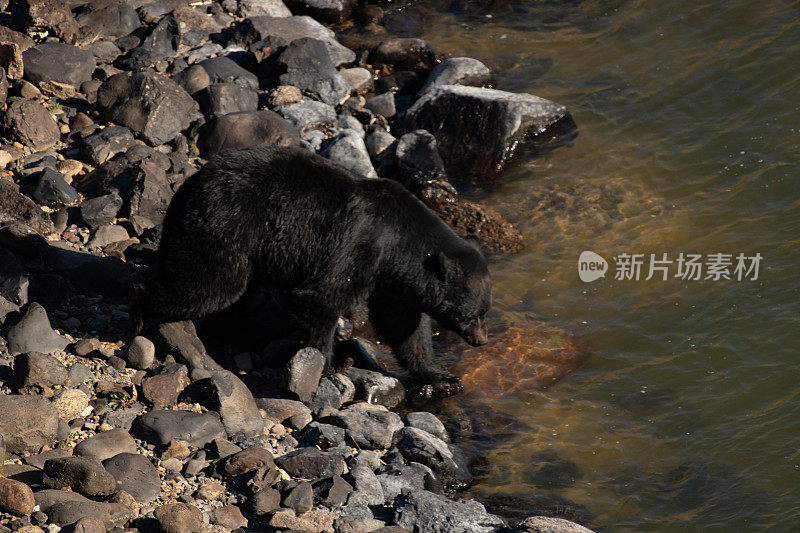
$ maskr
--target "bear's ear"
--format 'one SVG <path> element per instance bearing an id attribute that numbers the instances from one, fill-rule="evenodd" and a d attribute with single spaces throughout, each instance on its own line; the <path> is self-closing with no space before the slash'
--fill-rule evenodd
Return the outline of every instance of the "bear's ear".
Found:
<path id="1" fill-rule="evenodd" d="M 440 279 L 446 282 L 452 282 L 457 280 L 460 276 L 460 271 L 456 262 L 451 259 L 443 252 L 439 252 L 429 257 L 429 263 L 434 274 Z"/>

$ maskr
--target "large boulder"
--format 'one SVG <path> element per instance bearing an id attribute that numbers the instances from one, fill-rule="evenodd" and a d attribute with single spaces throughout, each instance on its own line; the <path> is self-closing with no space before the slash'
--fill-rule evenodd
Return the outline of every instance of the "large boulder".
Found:
<path id="1" fill-rule="evenodd" d="M 151 71 L 140 71 L 133 73 L 120 73 L 110 77 L 98 90 L 97 103 L 100 110 L 104 112 L 108 120 L 124 125 L 153 145 L 158 145 L 168 142 L 189 125 L 192 113 L 198 111 L 198 105 L 184 89 L 169 78 Z"/>
<path id="2" fill-rule="evenodd" d="M 254 90 L 259 89 L 259 81 L 256 75 L 239 65 L 228 57 L 214 57 L 202 61 L 198 64 L 205 70 L 209 77 L 210 83 L 233 83 L 247 87 Z"/>
<path id="3" fill-rule="evenodd" d="M 403 497 L 399 498 L 395 506 L 395 522 L 409 531 L 423 531 L 431 533 L 486 533 L 493 532 L 506 525 L 499 517 L 487 513 L 483 505 L 476 501 L 459 501 L 451 500 L 446 497 L 424 490 L 410 491 Z"/>
<path id="4" fill-rule="evenodd" d="M 499 172 L 521 142 L 537 138 L 560 121 L 570 121 L 571 117 L 564 106 L 533 95 L 513 93 L 484 88 L 479 88 L 456 85 L 443 85 L 433 87 L 418 100 L 405 114 L 404 125 L 406 130 L 426 129 L 435 136 L 441 154 L 450 175 L 493 176 Z"/>
<path id="5" fill-rule="evenodd" d="M 6 136 L 27 146 L 36 151 L 46 150 L 56 144 L 60 138 L 60 130 L 51 113 L 39 103 L 33 100 L 18 98 L 12 98 L 2 119 L 2 125 Z"/>
<path id="6" fill-rule="evenodd" d="M 97 65 L 94 55 L 90 52 L 70 45 L 58 42 L 46 42 L 23 52 L 24 70 L 24 75 L 26 79 L 35 84 L 53 81 L 78 87 L 84 82 L 90 80 Z"/>
<path id="7" fill-rule="evenodd" d="M 178 411 L 154 410 L 138 417 L 134 422 L 132 435 L 156 445 L 166 445 L 172 440 L 181 440 L 192 446 L 202 446 L 217 438 L 223 438 L 227 436 L 218 415 L 214 413 L 197 413 L 189 411 Z"/>
<path id="8" fill-rule="evenodd" d="M 330 105 L 336 105 L 340 103 L 349 95 L 350 87 L 335 68 L 327 54 L 325 42 L 311 38 L 295 39 L 279 53 L 276 59 L 277 66 L 282 73 L 278 76 L 280 84 L 294 86 L 322 101 Z"/>
<path id="9" fill-rule="evenodd" d="M 45 445 L 52 445 L 57 441 L 59 421 L 58 412 L 51 402 L 42 396 L 28 395 L 0 395 L 0 430 L 7 452 L 18 454 L 25 453 L 37 453 Z"/>
<path id="10" fill-rule="evenodd" d="M 113 39 L 130 34 L 140 26 L 139 16 L 134 8 L 126 2 L 90 2 L 76 18 L 79 29 L 79 39 L 83 42 L 93 42 L 100 38 Z"/>
<path id="11" fill-rule="evenodd" d="M 424 94 L 434 87 L 445 85 L 454 85 L 485 86 L 491 83 L 491 73 L 488 67 L 476 59 L 465 57 L 459 57 L 446 59 L 435 68 L 430 74 L 419 94 Z"/>
<path id="12" fill-rule="evenodd" d="M 198 141 L 198 147 L 203 157 L 208 158 L 223 150 L 233 148 L 242 148 L 260 145 L 299 146 L 299 131 L 290 123 L 285 120 L 278 114 L 268 110 L 246 112 L 232 113 L 215 118 L 205 127 Z"/>

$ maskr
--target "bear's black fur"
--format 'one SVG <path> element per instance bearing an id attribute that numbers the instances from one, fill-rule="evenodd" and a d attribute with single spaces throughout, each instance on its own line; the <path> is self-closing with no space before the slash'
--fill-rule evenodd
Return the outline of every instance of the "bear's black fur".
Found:
<path id="1" fill-rule="evenodd" d="M 366 301 L 374 330 L 416 379 L 446 393 L 458 388 L 459 380 L 434 364 L 429 315 L 475 346 L 487 342 L 486 315 L 491 303 L 491 283 L 485 259 L 476 246 L 460 237 L 414 196 L 393 180 L 362 178 L 314 154 L 295 148 L 258 147 L 227 151 L 217 155 L 178 189 L 166 213 L 156 271 L 143 298 L 143 313 L 160 321 L 198 318 L 225 309 L 238 301 L 253 282 L 287 295 L 287 308 L 299 341 L 319 349 L 327 356 L 330 369 L 336 322 L 355 305 Z"/>

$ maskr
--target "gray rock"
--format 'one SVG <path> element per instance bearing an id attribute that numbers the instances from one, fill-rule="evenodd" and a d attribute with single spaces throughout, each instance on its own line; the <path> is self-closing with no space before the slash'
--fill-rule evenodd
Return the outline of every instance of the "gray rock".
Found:
<path id="1" fill-rule="evenodd" d="M 317 390 L 319 383 L 325 364 L 325 356 L 318 350 L 314 348 L 304 348 L 297 352 L 288 362 L 283 371 L 281 379 L 281 386 L 285 389 L 296 395 L 301 401 L 307 404 L 311 401 L 313 394 Z"/>
<path id="2" fill-rule="evenodd" d="M 211 84 L 222 83 L 234 83 L 255 90 L 259 89 L 259 81 L 256 75 L 240 66 L 228 57 L 218 57 L 214 58 L 210 58 L 200 62 L 199 64 L 208 73 Z"/>
<path id="3" fill-rule="evenodd" d="M 450 450 L 445 442 L 429 433 L 414 427 L 405 427 L 398 431 L 395 437 L 395 444 L 406 459 L 410 461 L 416 461 L 429 467 L 445 481 L 453 480 L 458 472 L 458 467 Z"/>
<path id="4" fill-rule="evenodd" d="M 247 527 L 248 521 L 243 515 L 239 507 L 232 505 L 225 505 L 225 506 L 214 509 L 212 516 L 211 523 L 222 527 L 228 530 L 234 530 Z"/>
<path id="5" fill-rule="evenodd" d="M 399 181 L 412 191 L 417 191 L 430 181 L 443 180 L 447 179 L 444 163 L 439 153 L 435 137 L 430 133 L 424 130 L 417 130 L 404 134 L 398 141 L 395 152 L 397 167 L 396 176 Z"/>
<path id="6" fill-rule="evenodd" d="M 335 66 L 355 62 L 355 52 L 343 46 L 336 40 L 334 32 L 310 17 L 306 16 L 278 17 L 254 16 L 246 19 L 239 25 L 233 37 L 237 42 L 259 49 L 271 48 L 273 50 L 277 50 L 295 40 L 308 37 L 320 40 L 325 42 L 329 56 Z"/>
<path id="7" fill-rule="evenodd" d="M 366 136 L 365 144 L 370 155 L 374 161 L 379 161 L 394 152 L 390 149 L 395 143 L 397 140 L 391 133 L 381 128 L 376 128 Z"/>
<path id="8" fill-rule="evenodd" d="M 264 16 L 277 17 L 291 17 L 292 13 L 281 0 L 238 0 L 238 9 L 237 13 L 242 17 Z"/>
<path id="9" fill-rule="evenodd" d="M 455 501 L 428 491 L 422 490 L 409 493 L 395 508 L 395 522 L 410 531 L 424 531 L 432 533 L 469 533 L 492 532 L 506 525 L 499 517 L 487 513 L 483 505 L 475 501 Z"/>
<path id="10" fill-rule="evenodd" d="M 53 231 L 53 223 L 49 216 L 34 202 L 26 196 L 20 193 L 18 186 L 12 180 L 0 180 L 0 222 L 11 223 L 8 227 L 26 228 L 21 231 L 45 234 Z"/>
<path id="11" fill-rule="evenodd" d="M 491 74 L 489 69 L 482 63 L 475 59 L 467 57 L 459 57 L 455 58 L 449 58 L 443 61 L 431 72 L 423 87 L 419 92 L 420 97 L 434 87 L 444 85 L 459 85 L 476 86 L 481 87 L 491 83 Z"/>
<path id="12" fill-rule="evenodd" d="M 76 445 L 73 451 L 74 455 L 90 457 L 98 461 L 103 461 L 122 453 L 137 453 L 137 448 L 134 440 L 124 429 L 114 429 L 100 433 L 83 440 Z"/>
<path id="13" fill-rule="evenodd" d="M 368 69 L 359 67 L 342 69 L 339 73 L 348 84 L 354 92 L 367 92 L 371 90 L 373 86 L 373 75 Z"/>
<path id="14" fill-rule="evenodd" d="M 142 404 L 135 401 L 131 407 L 119 409 L 106 413 L 103 418 L 103 422 L 107 423 L 113 427 L 119 428 L 128 431 L 130 430 L 134 421 L 144 408 Z"/>
<path id="15" fill-rule="evenodd" d="M 403 418 L 406 425 L 412 427 L 420 429 L 436 437 L 445 442 L 449 442 L 449 437 L 443 423 L 433 414 L 429 412 L 422 412 L 411 412 L 406 414 Z"/>
<path id="16" fill-rule="evenodd" d="M 405 401 L 406 395 L 405 387 L 394 377 L 385 375 L 381 373 L 354 367 L 352 367 L 346 371 L 346 375 L 350 378 L 355 387 L 355 399 L 363 400 L 371 404 L 379 404 L 391 409 L 398 407 Z"/>
<path id="17" fill-rule="evenodd" d="M 366 467 L 361 466 L 353 469 L 349 472 L 348 478 L 355 489 L 349 496 L 347 501 L 348 505 L 356 504 L 371 505 L 383 505 L 385 500 L 383 490 L 380 482 L 372 470 Z"/>
<path id="18" fill-rule="evenodd" d="M 123 53 L 113 42 L 109 41 L 101 40 L 83 46 L 83 49 L 92 53 L 98 63 L 105 64 L 111 63 Z M 85 84 L 90 82 L 85 82 L 81 86 L 81 92 L 86 93 L 84 89 Z M 94 80 L 98 82 L 98 88 L 100 83 L 99 80 Z"/>
<path id="19" fill-rule="evenodd" d="M 360 176 L 373 179 L 378 177 L 373 167 L 364 141 L 357 131 L 350 130 L 344 130 L 335 137 L 321 154 L 325 157 Z"/>
<path id="20" fill-rule="evenodd" d="M 45 82 L 53 81 L 70 85 L 77 88 L 84 82 L 90 80 L 97 65 L 94 55 L 90 52 L 67 44 L 56 42 L 45 42 L 23 53 L 25 79 L 36 85 Z"/>
<path id="21" fill-rule="evenodd" d="M 92 42 L 99 38 L 118 38 L 129 34 L 138 28 L 140 24 L 139 16 L 134 8 L 122 2 L 99 2 L 88 4 L 87 8 L 76 19 L 79 29 L 79 37 L 81 41 Z"/>
<path id="22" fill-rule="evenodd" d="M 4 67 L 0 66 L 0 103 L 5 103 L 8 95 L 8 91 L 9 85 L 7 76 L 6 71 Z"/>
<path id="23" fill-rule="evenodd" d="M 340 114 L 338 117 L 337 126 L 341 129 L 349 129 L 355 131 L 363 138 L 365 138 L 366 132 L 365 134 L 364 127 L 358 119 L 351 115 Z"/>
<path id="24" fill-rule="evenodd" d="M 193 399 L 207 408 L 219 413 L 223 424 L 228 435 L 251 437 L 262 434 L 265 425 L 251 392 L 243 382 L 235 375 L 228 371 L 223 370 L 215 373 L 212 377 L 195 382 L 192 386 L 190 395 Z"/>
<path id="25" fill-rule="evenodd" d="M 212 83 L 211 78 L 207 71 L 202 66 L 195 64 L 175 75 L 172 79 L 182 87 L 190 94 L 193 95 L 199 91 L 207 87 Z"/>
<path id="26" fill-rule="evenodd" d="M 37 203 L 53 208 L 70 205 L 78 202 L 81 199 L 77 192 L 64 178 L 58 171 L 50 168 L 45 168 L 39 175 L 37 179 L 36 184 L 31 196 Z"/>
<path id="27" fill-rule="evenodd" d="M 393 533 L 384 528 L 385 524 L 383 521 L 373 518 L 349 516 L 343 516 L 338 518 L 334 522 L 334 529 L 336 533 L 369 533 L 373 532 L 382 533 Z M 403 529 L 394 533 L 401 533 L 407 530 Z"/>
<path id="28" fill-rule="evenodd" d="M 328 23 L 340 23 L 344 21 L 349 17 L 357 3 L 357 0 L 287 0 L 287 4 L 293 13 L 310 15 L 317 20 Z"/>
<path id="29" fill-rule="evenodd" d="M 292 489 L 283 497 L 282 502 L 283 507 L 294 509 L 299 514 L 307 512 L 313 507 L 313 498 L 314 496 L 312 486 L 309 482 L 300 482 L 297 486 Z"/>
<path id="30" fill-rule="evenodd" d="M 82 155 L 87 158 L 95 166 L 99 165 L 110 159 L 117 154 L 126 151 L 136 143 L 133 135 L 129 129 L 119 126 L 109 126 L 99 132 L 84 139 L 81 148 Z"/>
<path id="31" fill-rule="evenodd" d="M 394 501 L 396 497 L 407 491 L 412 491 L 421 490 L 426 488 L 426 478 L 431 479 L 435 479 L 435 475 L 431 469 L 426 466 L 416 462 L 412 462 L 407 465 L 393 468 L 391 472 L 379 474 L 376 476 L 381 485 L 386 504 L 391 505 Z"/>
<path id="32" fill-rule="evenodd" d="M 334 126 L 337 120 L 337 115 L 335 109 L 331 106 L 324 103 L 311 100 L 304 100 L 302 102 L 281 108 L 277 113 L 303 133 L 309 130 L 329 128 Z"/>
<path id="33" fill-rule="evenodd" d="M 87 244 L 87 248 L 103 248 L 109 244 L 126 240 L 130 237 L 126 229 L 122 226 L 109 224 L 97 228 L 91 240 Z"/>
<path id="34" fill-rule="evenodd" d="M 126 505 L 115 503 L 105 503 L 93 501 L 76 494 L 82 499 L 59 502 L 47 508 L 48 521 L 63 527 L 70 526 L 83 519 L 88 518 L 98 519 L 109 529 L 125 524 L 131 516 L 132 512 Z M 57 491 L 66 493 L 69 491 Z"/>
<path id="35" fill-rule="evenodd" d="M 215 413 L 197 413 L 189 411 L 177 411 L 155 410 L 139 416 L 134 422 L 132 434 L 138 438 L 157 445 L 163 445 L 172 440 L 181 440 L 186 442 L 191 446 L 201 447 L 216 438 L 223 438 L 227 436 L 224 427 Z"/>
<path id="36" fill-rule="evenodd" d="M 50 112 L 36 101 L 18 98 L 10 98 L 6 112 L 2 119 L 2 127 L 6 136 L 27 146 L 36 151 L 46 150 L 56 144 L 60 138 L 60 129 Z"/>
<path id="37" fill-rule="evenodd" d="M 511 93 L 497 90 L 456 85 L 440 85 L 432 88 L 415 103 L 404 115 L 405 131 L 424 129 L 434 134 L 449 174 L 454 175 L 464 174 L 478 176 L 495 175 L 512 155 L 518 143 L 541 134 L 560 120 L 568 120 L 568 113 L 564 106 L 532 95 Z"/>
<path id="38" fill-rule="evenodd" d="M 116 489 L 116 482 L 113 476 L 106 471 L 101 463 L 96 460 L 85 457 L 64 457 L 45 461 L 43 482 L 46 487 L 57 489 L 69 488 L 73 491 L 88 497 L 107 496 L 113 493 Z"/>
<path id="39" fill-rule="evenodd" d="M 345 467 L 345 462 L 341 455 L 336 451 L 322 451 L 316 448 L 311 447 L 299 449 L 284 455 L 276 459 L 276 463 L 293 477 L 307 479 L 320 479 L 343 474 Z"/>
<path id="40" fill-rule="evenodd" d="M 205 114 L 210 116 L 221 115 L 240 112 L 255 112 L 258 107 L 258 94 L 254 89 L 235 83 L 215 83 L 195 93 L 195 98 L 199 103 L 201 111 Z"/>
<path id="41" fill-rule="evenodd" d="M 92 378 L 93 378 L 93 374 L 87 366 L 81 363 L 76 362 L 71 365 L 68 370 L 68 378 L 71 385 L 75 386 L 79 385 Z"/>
<path id="42" fill-rule="evenodd" d="M 98 108 L 105 113 L 108 120 L 124 125 L 153 145 L 158 145 L 168 142 L 189 125 L 191 114 L 198 110 L 198 105 L 181 86 L 164 76 L 151 71 L 141 71 L 134 73 L 120 73 L 112 76 L 98 89 L 97 102 Z"/>
<path id="43" fill-rule="evenodd" d="M 130 494 L 139 504 L 145 504 L 154 500 L 161 491 L 161 481 L 158 471 L 148 458 L 135 452 L 127 453 L 118 454 L 103 461 L 104 468 L 115 478 L 117 485 L 117 490 L 122 490 Z"/>
<path id="44" fill-rule="evenodd" d="M 37 303 L 33 302 L 28 305 L 19 321 L 7 329 L 5 337 L 8 343 L 9 352 L 16 353 L 37 352 L 52 354 L 63 350 L 70 343 L 67 339 L 53 330 L 48 319 L 45 309 Z"/>
<path id="45" fill-rule="evenodd" d="M 302 38 L 293 41 L 283 50 L 277 54 L 276 64 L 284 73 L 279 76 L 280 84 L 294 86 L 330 105 L 336 105 L 342 102 L 349 94 L 350 88 L 346 81 L 339 75 L 326 52 L 326 44 L 322 41 L 311 38 Z"/>
<path id="46" fill-rule="evenodd" d="M 170 59 L 176 55 L 181 42 L 181 36 L 177 21 L 171 16 L 164 16 L 158 23 L 147 37 L 142 40 L 140 45 L 129 51 L 126 55 L 115 62 L 115 66 L 124 70 L 134 70 L 149 66 L 159 61 Z"/>
<path id="47" fill-rule="evenodd" d="M 0 431 L 7 451 L 14 454 L 29 453 L 37 453 L 42 446 L 55 444 L 58 433 L 58 414 L 54 406 L 45 398 L 40 396 L 0 395 Z"/>
<path id="48" fill-rule="evenodd" d="M 155 360 L 155 345 L 148 339 L 141 336 L 137 336 L 133 338 L 128 346 L 125 357 L 128 366 L 135 369 L 146 370 L 152 366 Z"/>
<path id="49" fill-rule="evenodd" d="M 390 92 L 388 92 L 369 98 L 366 102 L 365 107 L 374 113 L 391 119 L 396 114 L 395 99 L 394 94 Z"/>
<path id="50" fill-rule="evenodd" d="M 353 486 L 338 475 L 320 480 L 313 484 L 313 489 L 315 501 L 317 501 L 323 505 L 331 507 L 344 505 L 347 500 L 348 495 L 353 491 Z"/>
<path id="51" fill-rule="evenodd" d="M 515 533 L 592 533 L 592 530 L 570 521 L 560 518 L 541 516 L 533 516 L 527 518 L 511 530 Z"/>
<path id="52" fill-rule="evenodd" d="M 328 424 L 316 422 L 311 422 L 304 427 L 303 434 L 303 438 L 310 443 L 316 445 L 322 449 L 339 446 L 345 444 L 345 432 L 342 428 Z"/>
<path id="53" fill-rule="evenodd" d="M 378 406 L 370 406 L 366 404 L 356 404 L 343 410 L 323 418 L 322 422 L 332 424 L 344 428 L 347 436 L 357 447 L 364 449 L 388 449 L 392 444 L 392 438 L 397 431 L 403 428 L 403 423 L 398 415 Z"/>
<path id="54" fill-rule="evenodd" d="M 364 466 L 369 468 L 374 471 L 379 469 L 382 465 L 382 454 L 373 450 L 359 450 L 357 453 L 347 458 L 347 464 L 350 469 L 360 466 Z"/>
<path id="55" fill-rule="evenodd" d="M 9 383 L 13 389 L 17 390 L 35 387 L 45 388 L 46 387 L 63 386 L 68 380 L 68 371 L 61 362 L 52 356 L 36 352 L 29 352 L 17 356 L 14 361 L 14 367 Z"/>
<path id="56" fill-rule="evenodd" d="M 202 155 L 208 158 L 223 150 L 233 148 L 242 148 L 260 145 L 299 146 L 299 132 L 291 123 L 272 111 L 266 110 L 234 113 L 215 118 L 208 124 L 198 140 L 198 147 Z"/>
<path id="57" fill-rule="evenodd" d="M 115 219 L 123 204 L 123 201 L 116 191 L 113 191 L 109 194 L 85 200 L 80 205 L 81 214 L 84 221 L 90 228 L 95 229 L 99 227 L 110 223 Z"/>
<path id="58" fill-rule="evenodd" d="M 256 398 L 256 403 L 259 409 L 264 411 L 267 419 L 277 423 L 285 423 L 291 418 L 296 416 L 311 417 L 311 412 L 308 406 L 299 401 L 295 400 L 279 398 Z"/>
<path id="59" fill-rule="evenodd" d="M 329 377 L 325 377 L 321 379 L 312 399 L 311 404 L 315 411 L 319 411 L 326 407 L 337 410 L 344 404 L 354 399 L 355 387 L 349 377 L 345 375 L 337 373 Z"/>

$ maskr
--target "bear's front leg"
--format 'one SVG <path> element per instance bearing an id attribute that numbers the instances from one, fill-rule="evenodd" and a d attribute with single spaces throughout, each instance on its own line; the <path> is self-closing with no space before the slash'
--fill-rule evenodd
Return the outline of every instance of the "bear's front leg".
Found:
<path id="1" fill-rule="evenodd" d="M 431 328 L 429 316 L 404 304 L 397 299 L 385 298 L 373 298 L 370 302 L 370 321 L 379 337 L 389 345 L 400 363 L 411 373 L 413 377 L 422 387 L 420 391 L 424 396 L 450 396 L 460 392 L 463 388 L 460 378 L 441 368 L 434 360 Z"/>
<path id="2" fill-rule="evenodd" d="M 287 302 L 287 312 L 292 328 L 292 336 L 303 345 L 317 348 L 325 357 L 324 375 L 329 375 L 335 372 L 333 361 L 333 345 L 336 326 L 340 313 L 322 303 L 318 292 L 307 290 L 290 292 Z"/>

